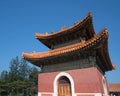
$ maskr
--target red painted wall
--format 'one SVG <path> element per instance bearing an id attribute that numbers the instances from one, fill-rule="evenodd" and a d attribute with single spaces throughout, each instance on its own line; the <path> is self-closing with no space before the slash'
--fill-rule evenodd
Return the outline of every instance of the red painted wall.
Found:
<path id="1" fill-rule="evenodd" d="M 85 69 L 77 70 L 71 73 L 72 76 L 74 80 L 75 84 L 75 92 L 78 93 L 99 93 L 100 92 L 101 94 L 102 90 L 102 74 L 96 69 L 98 68 L 87 68 Z"/>
<path id="2" fill-rule="evenodd" d="M 102 78 L 103 78 L 101 73 L 99 72 L 97 68 L 93 67 L 89 68 L 87 68 L 74 70 L 64 71 L 65 72 L 70 74 L 73 79 L 75 87 L 75 93 L 103 93 L 103 89 Z M 43 73 L 39 74 L 38 85 L 38 92 L 53 92 L 54 90 L 53 91 L 54 87 L 53 89 L 54 85 L 54 81 L 55 77 L 61 72 L 53 72 L 49 73 Z"/>
<path id="3" fill-rule="evenodd" d="M 53 86 L 54 82 L 53 84 L 55 76 L 59 73 L 56 72 L 52 72 L 54 73 L 45 73 L 39 74 L 38 81 L 38 92 L 53 92 Z"/>

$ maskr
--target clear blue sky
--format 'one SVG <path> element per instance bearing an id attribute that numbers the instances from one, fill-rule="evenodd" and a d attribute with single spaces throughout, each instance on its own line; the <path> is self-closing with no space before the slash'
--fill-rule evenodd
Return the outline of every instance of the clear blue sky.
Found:
<path id="1" fill-rule="evenodd" d="M 11 59 L 17 56 L 21 57 L 21 55 L 23 51 L 28 52 L 36 51 L 41 52 L 41 51 L 45 51 L 49 50 L 38 41 L 34 38 L 35 33 L 38 32 L 42 33 L 54 31 L 58 31 L 63 25 L 69 26 L 73 25 L 73 23 L 85 17 L 89 11 L 91 11 L 93 16 L 93 22 L 96 33 L 101 32 L 102 28 L 107 27 L 109 32 L 109 53 L 113 64 L 116 64 L 116 70 L 109 72 L 105 73 L 109 83 L 120 83 L 120 35 L 119 31 L 120 25 L 120 0 L 0 0 L 0 72 L 4 70 L 8 70 L 9 68 L 9 63 Z"/>

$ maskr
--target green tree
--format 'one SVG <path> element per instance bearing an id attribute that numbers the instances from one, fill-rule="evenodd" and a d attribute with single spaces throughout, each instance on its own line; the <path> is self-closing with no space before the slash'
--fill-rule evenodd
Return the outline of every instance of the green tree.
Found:
<path id="1" fill-rule="evenodd" d="M 36 86 L 38 79 L 38 75 L 39 71 L 34 65 L 30 70 L 29 79 L 30 81 L 35 83 Z"/>
<path id="2" fill-rule="evenodd" d="M 19 76 L 20 78 L 19 74 L 19 70 L 20 62 L 18 56 L 17 56 L 11 60 L 10 65 L 9 77 L 10 75 L 9 79 L 10 77 L 10 81 L 14 81 L 19 80 Z"/>
<path id="3" fill-rule="evenodd" d="M 1 72 L 0 79 L 3 81 L 8 81 L 9 77 L 9 73 L 8 72 L 4 70 L 4 71 Z"/>
<path id="4" fill-rule="evenodd" d="M 29 71 L 30 67 L 28 65 L 27 61 L 23 59 L 22 58 L 20 63 L 19 70 L 19 75 L 21 79 L 21 80 L 25 80 L 28 79 L 29 75 Z"/>
<path id="5" fill-rule="evenodd" d="M 31 91 L 32 95 L 37 94 L 38 80 L 38 76 L 39 70 L 35 67 L 33 66 L 30 70 L 29 81 L 30 81 L 32 85 L 31 86 Z"/>
<path id="6" fill-rule="evenodd" d="M 21 59 L 19 59 L 17 55 L 16 57 L 11 60 L 10 63 L 10 70 L 8 71 L 2 71 L 0 75 L 0 96 L 35 96 L 36 93 L 37 95 L 37 89 L 38 75 L 39 71 L 35 66 L 31 67 L 27 65 L 29 64 L 25 61 L 27 60 Z"/>

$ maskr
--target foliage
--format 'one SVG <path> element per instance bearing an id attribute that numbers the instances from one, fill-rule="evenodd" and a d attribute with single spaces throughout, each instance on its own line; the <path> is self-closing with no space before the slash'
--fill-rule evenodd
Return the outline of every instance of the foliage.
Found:
<path id="1" fill-rule="evenodd" d="M 35 96 L 36 93 L 37 95 L 37 82 L 38 78 L 37 77 L 39 76 L 37 76 L 39 72 L 37 68 L 35 66 L 31 67 L 27 65 L 29 64 L 25 61 L 27 60 L 21 59 L 20 61 L 17 55 L 16 57 L 11 60 L 10 65 L 10 71 L 2 71 L 0 75 L 0 96 Z"/>

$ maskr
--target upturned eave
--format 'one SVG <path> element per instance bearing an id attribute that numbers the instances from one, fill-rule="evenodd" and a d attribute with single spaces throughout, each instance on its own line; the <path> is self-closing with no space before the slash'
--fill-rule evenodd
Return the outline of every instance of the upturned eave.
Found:
<path id="1" fill-rule="evenodd" d="M 87 50 L 91 48 L 96 49 L 98 48 L 99 51 L 99 54 L 101 54 L 101 58 L 103 59 L 103 62 L 105 62 L 106 70 L 107 71 L 114 69 L 114 68 L 110 60 L 108 49 L 107 43 L 108 37 L 108 33 L 106 28 L 102 30 L 99 34 L 95 34 L 94 37 L 93 37 L 90 39 L 86 41 L 84 40 L 78 43 L 74 44 L 59 48 L 52 50 L 47 51 L 49 52 L 37 52 L 27 53 L 23 52 L 22 57 L 27 60 L 31 62 L 32 63 L 36 62 L 35 63 L 38 61 L 39 62 L 43 60 L 47 60 L 47 58 L 54 57 L 56 57 L 60 55 L 69 54 L 71 52 L 78 51 L 82 51 Z M 102 46 L 102 52 L 100 47 L 100 50 L 99 47 L 102 45 L 100 44 L 104 44 Z M 107 46 L 106 47 L 106 48 L 103 47 Z M 36 65 L 39 66 L 41 65 Z"/>
<path id="2" fill-rule="evenodd" d="M 37 39 L 49 48 L 51 48 L 51 41 L 50 43 L 51 39 L 53 41 L 57 39 L 59 39 L 59 37 L 61 37 L 67 34 L 70 34 L 70 32 L 73 33 L 77 31 L 75 30 L 87 29 L 88 31 L 88 32 L 84 34 L 88 34 L 85 36 L 89 36 L 86 38 L 90 38 L 89 39 L 93 37 L 95 33 L 94 30 L 92 22 L 92 14 L 90 11 L 87 16 L 83 19 L 78 21 L 79 22 L 74 23 L 74 25 L 67 28 L 68 27 L 63 26 L 60 31 L 56 32 L 47 33 L 47 31 L 45 34 L 37 33 L 35 35 L 36 40 Z"/>

